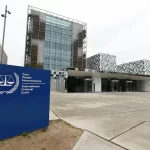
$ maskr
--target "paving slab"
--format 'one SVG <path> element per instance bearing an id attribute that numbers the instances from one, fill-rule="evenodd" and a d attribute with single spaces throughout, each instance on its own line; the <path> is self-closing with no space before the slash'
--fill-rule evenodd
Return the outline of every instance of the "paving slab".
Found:
<path id="1" fill-rule="evenodd" d="M 49 120 L 55 120 L 59 119 L 50 109 L 49 116 Z"/>
<path id="2" fill-rule="evenodd" d="M 148 123 L 146 122 L 127 132 L 112 140 L 114 142 L 122 146 L 132 150 L 150 150 L 150 123 Z"/>
<path id="3" fill-rule="evenodd" d="M 79 128 L 85 129 L 89 131 L 106 139 L 109 140 L 126 131 L 133 127 L 138 125 L 138 124 L 142 123 L 142 121 L 130 119 L 126 118 L 118 117 L 111 115 L 107 115 L 109 116 L 102 116 L 98 118 L 71 118 L 63 119 L 74 126 L 78 127 Z"/>
<path id="4" fill-rule="evenodd" d="M 146 110 L 142 110 L 130 112 L 122 113 L 117 114 L 117 116 L 119 116 L 123 118 L 127 118 L 140 120 L 145 121 L 150 121 L 150 110 L 148 109 Z"/>
<path id="5" fill-rule="evenodd" d="M 117 144 L 132 150 L 148 150 L 150 146 L 147 139 L 150 139 L 150 133 L 149 128 L 150 130 L 149 124 L 138 125 L 144 121 L 149 122 L 150 120 L 150 92 L 143 92 L 145 93 L 137 92 L 136 93 L 130 92 L 125 92 L 123 93 L 119 92 L 117 93 L 55 93 L 51 94 L 51 102 L 50 106 L 55 113 L 62 119 L 66 120 L 68 122 L 73 125 L 90 131 L 108 140 L 112 140 L 117 143 Z M 91 144 L 95 142 L 91 140 Z M 89 149 L 94 149 L 93 147 Z M 104 150 L 106 149 L 104 146 Z M 87 148 L 89 147 L 84 147 Z"/>
<path id="6" fill-rule="evenodd" d="M 85 101 L 79 103 L 75 102 L 66 102 L 65 100 L 63 105 L 62 102 L 59 104 L 51 105 L 52 110 L 60 117 L 64 118 L 77 117 L 75 116 L 82 117 L 91 117 L 95 116 L 99 117 L 100 115 L 113 114 L 125 112 L 139 110 L 134 108 L 122 105 L 118 105 L 114 104 L 114 105 L 103 103 L 105 102 L 94 102 L 94 100 L 92 104 L 92 99 L 88 101 L 90 102 L 83 102 Z M 74 101 L 76 101 L 75 99 Z"/>
<path id="7" fill-rule="evenodd" d="M 100 138 L 86 131 L 85 131 L 80 138 L 79 141 L 78 141 L 73 149 L 74 150 L 124 150 L 124 149 L 111 143 Z"/>
<path id="8" fill-rule="evenodd" d="M 122 104 L 124 105 L 132 107 L 140 109 L 138 110 L 146 109 L 150 109 L 150 103 L 145 102 L 147 103 L 145 103 L 141 101 L 142 102 L 127 102 L 129 103 L 125 102 Z"/>
<path id="9" fill-rule="evenodd" d="M 99 117 L 100 115 L 113 114 L 118 113 L 125 112 L 125 113 L 130 111 L 139 110 L 139 109 L 137 106 L 135 109 L 134 105 L 130 106 L 130 99 L 125 97 L 121 97 L 121 95 L 117 96 L 116 95 L 98 94 L 93 93 L 89 94 L 85 93 L 79 94 L 69 94 L 71 93 L 63 94 L 61 96 L 60 92 L 57 96 L 56 92 L 55 95 L 51 96 L 51 104 L 50 106 L 53 111 L 60 117 L 66 117 L 64 118 L 71 117 L 91 117 L 95 116 Z M 126 105 L 124 105 L 123 101 L 129 102 L 128 106 Z"/>

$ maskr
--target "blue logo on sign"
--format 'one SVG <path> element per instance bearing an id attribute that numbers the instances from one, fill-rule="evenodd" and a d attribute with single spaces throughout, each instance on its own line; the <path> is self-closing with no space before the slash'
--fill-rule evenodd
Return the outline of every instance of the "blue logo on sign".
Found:
<path id="1" fill-rule="evenodd" d="M 14 77 L 11 75 L 0 75 L 0 93 L 1 95 L 5 93 L 7 94 L 11 94 L 15 92 L 19 85 L 19 77 L 14 71 Z"/>

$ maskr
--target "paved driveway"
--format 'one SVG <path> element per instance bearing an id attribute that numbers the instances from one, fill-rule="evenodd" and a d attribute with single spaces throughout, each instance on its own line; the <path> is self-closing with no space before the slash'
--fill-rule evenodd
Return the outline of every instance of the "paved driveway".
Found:
<path id="1" fill-rule="evenodd" d="M 149 150 L 150 148 L 150 93 L 73 93 L 75 94 L 69 93 L 51 93 L 51 110 L 58 116 L 73 125 L 91 132 L 104 140 L 112 144 L 117 145 L 124 149 L 139 150 Z"/>

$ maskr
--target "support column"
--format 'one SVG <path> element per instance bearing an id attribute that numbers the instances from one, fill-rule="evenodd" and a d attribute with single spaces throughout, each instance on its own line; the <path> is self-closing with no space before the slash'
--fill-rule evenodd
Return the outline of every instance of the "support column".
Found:
<path id="1" fill-rule="evenodd" d="M 93 83 L 95 83 L 95 92 L 101 92 L 101 85 L 102 87 L 101 82 L 101 78 L 93 78 Z"/>

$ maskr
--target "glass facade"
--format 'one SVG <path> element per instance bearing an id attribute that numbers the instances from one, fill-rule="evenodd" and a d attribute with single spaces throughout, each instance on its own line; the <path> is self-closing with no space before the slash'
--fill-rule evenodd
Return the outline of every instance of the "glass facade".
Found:
<path id="1" fill-rule="evenodd" d="M 71 22 L 62 20 L 58 18 L 55 18 L 51 16 L 46 16 L 46 21 L 45 36 L 44 55 L 44 69 L 60 70 L 64 68 L 70 67 L 72 59 L 71 60 L 72 54 L 72 50 L 71 46 L 72 42 L 72 24 Z"/>
<path id="2" fill-rule="evenodd" d="M 28 10 L 27 23 L 26 41 L 25 56 L 25 66 L 44 69 L 49 70 L 61 70 L 72 67 L 75 68 L 85 68 L 86 66 L 86 24 L 66 17 L 55 14 L 30 6 L 29 6 Z"/>

